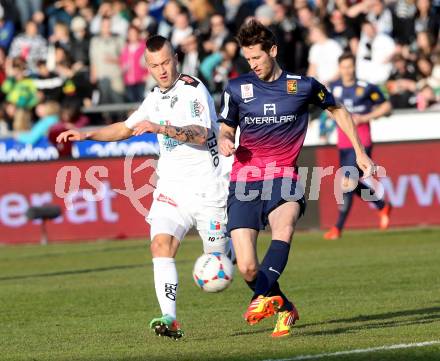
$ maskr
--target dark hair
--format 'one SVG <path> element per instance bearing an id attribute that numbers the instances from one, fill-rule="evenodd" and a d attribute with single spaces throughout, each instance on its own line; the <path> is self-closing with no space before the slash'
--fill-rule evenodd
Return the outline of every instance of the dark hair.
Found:
<path id="1" fill-rule="evenodd" d="M 276 43 L 276 39 L 273 33 L 266 27 L 258 21 L 252 18 L 250 21 L 242 25 L 238 32 L 237 39 L 241 47 L 247 47 L 255 45 L 260 44 L 263 51 L 268 52 Z"/>
<path id="2" fill-rule="evenodd" d="M 338 61 L 339 65 L 342 61 L 349 59 L 351 59 L 355 64 L 355 56 L 350 52 L 345 52 L 340 56 L 339 56 Z"/>
<path id="3" fill-rule="evenodd" d="M 163 45 L 168 44 L 171 49 L 171 45 L 169 42 L 165 37 L 159 35 L 156 35 L 149 37 L 146 42 L 146 46 L 147 50 L 151 52 L 155 52 L 160 50 L 165 46 Z"/>
<path id="4" fill-rule="evenodd" d="M 27 64 L 25 60 L 21 57 L 15 57 L 17 58 L 13 58 L 12 63 L 12 67 L 20 70 L 23 71 L 27 69 Z"/>

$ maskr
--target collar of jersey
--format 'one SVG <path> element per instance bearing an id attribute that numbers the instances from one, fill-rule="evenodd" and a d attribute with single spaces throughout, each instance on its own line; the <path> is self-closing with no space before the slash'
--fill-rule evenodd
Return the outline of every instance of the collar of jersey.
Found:
<path id="1" fill-rule="evenodd" d="M 159 90 L 161 94 L 165 94 L 172 90 L 180 79 L 180 78 L 182 74 L 180 73 L 179 73 L 177 78 L 173 84 L 167 89 L 165 91 L 161 91 L 159 87 Z"/>
<path id="2" fill-rule="evenodd" d="M 252 74 L 256 80 L 265 84 L 272 85 L 272 84 L 276 84 L 277 82 L 282 80 L 286 78 L 286 76 L 287 72 L 284 70 L 282 70 L 282 72 L 278 78 L 272 81 L 267 81 L 261 80 L 252 70 Z"/>

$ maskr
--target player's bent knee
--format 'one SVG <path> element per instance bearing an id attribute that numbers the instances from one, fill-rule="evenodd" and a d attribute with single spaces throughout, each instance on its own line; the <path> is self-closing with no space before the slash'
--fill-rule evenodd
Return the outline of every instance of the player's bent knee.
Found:
<path id="1" fill-rule="evenodd" d="M 238 261 L 237 266 L 244 279 L 248 281 L 252 281 L 256 277 L 258 269 L 258 268 L 256 264 L 248 263 L 239 263 Z"/>
<path id="2" fill-rule="evenodd" d="M 178 245 L 178 241 L 171 236 L 157 236 L 159 237 L 154 237 L 151 243 L 150 247 L 151 253 L 153 257 L 174 257 L 177 251 Z"/>

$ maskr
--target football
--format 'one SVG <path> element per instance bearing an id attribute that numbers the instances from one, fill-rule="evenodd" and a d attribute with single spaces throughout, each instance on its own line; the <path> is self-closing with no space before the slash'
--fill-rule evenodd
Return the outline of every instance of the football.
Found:
<path id="1" fill-rule="evenodd" d="M 196 260 L 193 270 L 193 277 L 195 282 L 198 287 L 207 292 L 220 292 L 227 288 L 232 283 L 234 267 L 230 259 L 225 255 L 215 251 L 214 253 L 204 254 Z"/>

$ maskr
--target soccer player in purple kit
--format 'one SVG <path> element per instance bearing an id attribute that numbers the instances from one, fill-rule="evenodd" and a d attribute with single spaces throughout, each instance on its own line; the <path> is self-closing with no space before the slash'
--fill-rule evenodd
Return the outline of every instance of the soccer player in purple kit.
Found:
<path id="1" fill-rule="evenodd" d="M 221 126 L 219 138 L 219 150 L 225 156 L 235 155 L 230 178 L 227 231 L 231 234 L 237 260 L 237 265 L 245 280 L 255 294 L 243 317 L 251 325 L 277 313 L 278 317 L 272 337 L 288 336 L 299 315 L 294 305 L 280 289 L 278 281 L 287 263 L 290 246 L 296 223 L 305 210 L 305 200 L 302 193 L 296 191 L 298 175 L 295 167 L 307 130 L 309 104 L 314 104 L 329 111 L 350 140 L 355 151 L 357 163 L 366 176 L 374 174 L 375 166 L 364 150 L 350 115 L 344 107 L 336 103 L 333 97 L 322 84 L 312 78 L 294 75 L 282 70 L 276 61 L 277 49 L 275 37 L 271 31 L 253 18 L 241 27 L 237 37 L 244 55 L 253 71 L 230 81 L 223 94 L 221 111 L 219 119 Z M 272 241 L 263 260 L 259 266 L 256 251 L 257 235 L 268 223 L 271 229 Z M 240 130 L 239 146 L 235 150 L 235 133 L 238 126 Z"/>
<path id="2" fill-rule="evenodd" d="M 340 79 L 330 84 L 330 89 L 336 100 L 340 100 L 349 111 L 353 114 L 353 118 L 361 141 L 365 148 L 367 153 L 371 158 L 372 142 L 370 128 L 370 122 L 391 112 L 392 107 L 390 102 L 386 100 L 380 89 L 375 85 L 356 79 L 355 74 L 355 57 L 350 53 L 344 53 L 338 58 Z M 380 229 L 384 230 L 388 228 L 390 222 L 391 204 L 376 196 L 374 190 L 360 180 L 358 181 L 359 175 L 361 172 L 358 168 L 358 172 L 353 173 L 347 172 L 343 178 L 341 186 L 343 191 L 343 203 L 339 205 L 339 215 L 336 224 L 328 231 L 324 235 L 325 239 L 332 240 L 340 238 L 346 220 L 351 209 L 354 193 L 362 198 L 362 192 L 366 191 L 374 205 L 378 211 Z M 337 145 L 339 150 L 340 162 L 340 167 L 356 167 L 356 159 L 355 152 L 348 138 L 339 127 L 337 129 L 338 137 Z"/>

